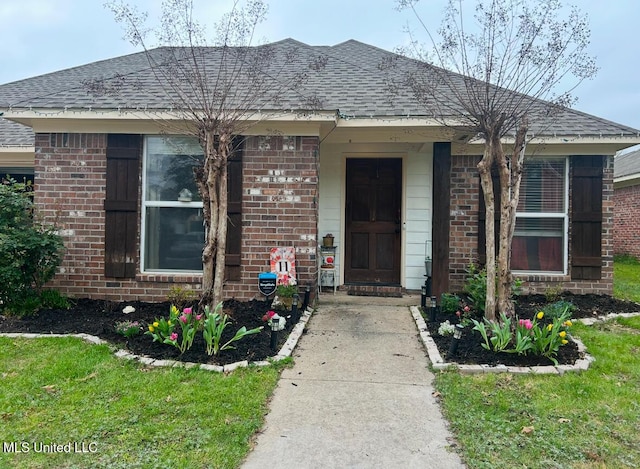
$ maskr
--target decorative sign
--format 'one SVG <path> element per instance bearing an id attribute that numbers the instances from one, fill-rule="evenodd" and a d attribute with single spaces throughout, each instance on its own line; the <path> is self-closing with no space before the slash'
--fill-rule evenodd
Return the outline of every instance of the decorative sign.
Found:
<path id="1" fill-rule="evenodd" d="M 282 283 L 286 285 L 291 284 L 292 281 L 297 282 L 295 259 L 295 247 L 278 247 L 271 249 L 270 258 L 271 271 L 277 274 L 278 284 Z"/>
<path id="2" fill-rule="evenodd" d="M 265 272 L 258 275 L 258 288 L 261 294 L 268 297 L 274 293 L 276 289 L 277 274 L 269 272 Z"/>

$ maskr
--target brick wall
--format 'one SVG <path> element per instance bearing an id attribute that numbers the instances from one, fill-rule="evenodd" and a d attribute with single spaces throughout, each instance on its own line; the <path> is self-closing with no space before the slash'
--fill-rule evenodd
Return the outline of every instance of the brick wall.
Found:
<path id="1" fill-rule="evenodd" d="M 36 204 L 47 221 L 57 223 L 63 236 L 66 250 L 63 262 L 50 286 L 71 297 L 103 298 L 118 301 L 134 300 L 151 301 L 164 301 L 171 287 L 176 285 L 197 290 L 200 285 L 201 275 L 161 274 L 138 274 L 135 279 L 112 279 L 104 277 L 104 209 L 106 161 L 106 134 L 37 134 L 35 141 L 36 152 L 35 167 Z M 227 283 L 224 296 L 245 300 L 257 296 L 257 274 L 269 270 L 269 250 L 276 246 L 296 246 L 298 275 L 301 285 L 311 284 L 313 292 L 316 280 L 317 182 L 316 156 L 318 141 L 315 137 L 285 137 L 259 138 L 248 138 L 243 161 L 243 217 L 242 276 L 240 281 Z"/>
<path id="2" fill-rule="evenodd" d="M 625 254 L 640 258 L 640 184 L 614 189 L 614 250 L 615 254 Z"/>
<path id="3" fill-rule="evenodd" d="M 469 264 L 478 262 L 478 217 L 480 188 L 477 164 L 480 160 L 481 156 L 460 156 L 452 155 L 451 166 L 451 193 L 450 216 L 450 291 L 462 291 Z"/>
<path id="4" fill-rule="evenodd" d="M 451 176 L 450 267 L 450 291 L 462 291 L 469 263 L 478 261 L 477 237 L 479 200 L 480 187 L 477 166 L 480 156 L 452 155 Z M 608 157 L 604 168 L 603 185 L 602 255 L 602 278 L 598 281 L 572 281 L 570 275 L 531 275 L 523 277 L 523 292 L 544 293 L 547 289 L 559 286 L 564 290 L 569 290 L 578 294 L 583 293 L 612 294 L 613 282 L 613 157 Z"/>

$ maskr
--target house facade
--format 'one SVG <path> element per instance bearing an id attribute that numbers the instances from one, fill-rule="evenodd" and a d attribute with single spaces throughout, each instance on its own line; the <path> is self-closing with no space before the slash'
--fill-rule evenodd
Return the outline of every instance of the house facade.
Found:
<path id="1" fill-rule="evenodd" d="M 629 255 L 640 259 L 640 149 L 615 156 L 614 173 L 614 254 L 619 255 Z"/>
<path id="2" fill-rule="evenodd" d="M 271 247 L 295 246 L 298 282 L 316 291 L 320 261 L 319 243 L 325 234 L 334 234 L 336 248 L 335 262 L 338 285 L 357 294 L 394 294 L 406 290 L 419 290 L 425 281 L 425 256 L 433 258 L 433 294 L 461 290 L 469 264 L 484 262 L 484 208 L 476 165 L 483 153 L 483 143 L 424 116 L 409 92 L 391 98 L 376 65 L 394 54 L 352 40 L 332 47 L 312 47 L 289 39 L 271 46 L 322 58 L 323 67 L 310 75 L 306 85 L 323 104 L 308 112 L 293 107 L 293 99 L 243 132 L 229 166 L 229 227 L 225 296 L 241 299 L 260 298 L 257 287 L 258 274 L 268 270 Z M 59 225 L 67 247 L 64 261 L 51 286 L 70 296 L 131 300 L 164 300 L 173 286 L 198 289 L 201 281 L 202 207 L 191 174 L 202 153 L 196 140 L 167 132 L 158 118 L 168 107 L 143 94 L 92 95 L 81 85 L 89 79 L 122 73 L 146 77 L 144 54 L 135 54 L 0 86 L 0 106 L 6 118 L 29 127 L 34 131 L 36 203 L 47 219 Z M 513 268 L 526 290 L 539 291 L 558 286 L 579 293 L 611 293 L 613 277 L 613 154 L 640 141 L 637 130 L 568 109 L 537 143 L 529 144 L 513 247 Z M 48 93 L 40 91 L 46 81 Z"/>

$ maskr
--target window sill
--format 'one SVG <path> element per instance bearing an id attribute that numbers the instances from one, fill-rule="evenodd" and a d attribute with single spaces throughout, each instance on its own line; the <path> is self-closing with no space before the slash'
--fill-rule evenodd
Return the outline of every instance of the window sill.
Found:
<path id="1" fill-rule="evenodd" d="M 202 273 L 190 272 L 185 273 L 179 272 L 157 272 L 155 273 L 140 273 L 136 275 L 136 281 L 143 282 L 166 283 L 202 283 Z"/>
<path id="2" fill-rule="evenodd" d="M 571 280 L 570 275 L 562 273 L 544 272 L 536 272 L 516 271 L 512 271 L 513 276 L 524 281 L 533 282 L 567 282 Z"/>

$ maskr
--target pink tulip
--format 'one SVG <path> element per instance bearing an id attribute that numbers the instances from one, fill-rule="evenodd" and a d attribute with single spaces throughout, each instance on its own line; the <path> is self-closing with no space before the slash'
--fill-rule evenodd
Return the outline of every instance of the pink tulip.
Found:
<path id="1" fill-rule="evenodd" d="M 198 315 L 196 315 L 196 320 L 199 321 L 201 320 L 202 316 L 202 314 Z"/>
<path id="2" fill-rule="evenodd" d="M 192 312 L 192 308 L 190 307 L 186 308 L 184 308 L 183 313 L 187 315 L 191 314 Z"/>
<path id="3" fill-rule="evenodd" d="M 179 318 L 180 321 L 184 324 L 186 324 L 188 321 L 188 319 L 186 315 L 181 315 Z"/>
<path id="4" fill-rule="evenodd" d="M 463 308 L 465 312 L 469 312 L 470 311 L 470 307 L 467 305 L 465 306 L 463 307 L 465 308 Z"/>
<path id="5" fill-rule="evenodd" d="M 170 335 L 170 340 L 175 341 L 177 340 L 178 336 L 178 334 L 174 332 Z"/>

